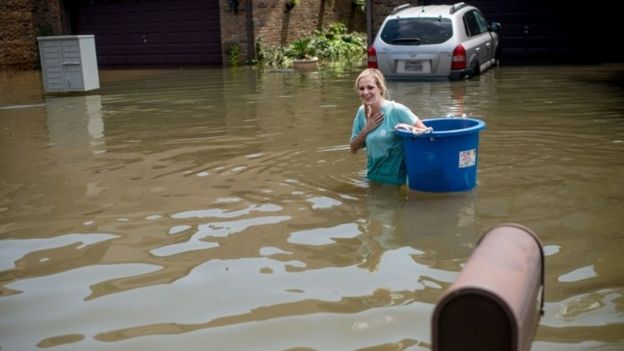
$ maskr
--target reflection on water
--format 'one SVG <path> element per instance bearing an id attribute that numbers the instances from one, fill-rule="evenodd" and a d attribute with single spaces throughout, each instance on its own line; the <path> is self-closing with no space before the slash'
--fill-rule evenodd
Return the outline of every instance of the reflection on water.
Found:
<path id="1" fill-rule="evenodd" d="M 46 105 L 48 121 L 47 127 L 51 145 L 72 148 L 80 148 L 90 145 L 97 146 L 99 140 L 103 137 L 104 127 L 102 119 L 101 106 L 101 95 L 89 95 L 91 96 L 67 97 L 60 98 L 56 97 L 46 98 Z"/>
<path id="2" fill-rule="evenodd" d="M 38 72 L 2 73 L 0 109 L 0 349 L 19 350 L 60 346 L 64 350 L 192 349 L 227 350 L 277 350 L 430 349 L 430 319 L 436 299 L 453 282 L 481 234 L 494 225 L 510 221 L 524 224 L 540 235 L 546 256 L 546 303 L 533 350 L 615 349 L 624 347 L 624 275 L 621 264 L 624 199 L 624 102 L 620 80 L 624 67 L 615 65 L 595 67 L 503 67 L 466 82 L 389 82 L 392 98 L 407 104 L 421 117 L 467 114 L 485 120 L 488 126 L 481 136 L 477 190 L 460 194 L 426 194 L 370 184 L 364 179 L 365 155 L 351 156 L 347 143 L 358 100 L 351 86 L 358 72 L 260 72 L 252 69 L 142 70 L 101 71 L 102 89 L 87 94 L 43 95 Z"/>

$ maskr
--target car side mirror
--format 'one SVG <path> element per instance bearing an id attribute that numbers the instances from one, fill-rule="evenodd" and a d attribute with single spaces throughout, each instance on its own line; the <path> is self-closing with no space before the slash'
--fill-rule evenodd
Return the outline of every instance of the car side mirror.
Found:
<path id="1" fill-rule="evenodd" d="M 498 22 L 491 22 L 489 28 L 490 31 L 496 32 L 500 32 L 502 29 L 502 25 Z"/>

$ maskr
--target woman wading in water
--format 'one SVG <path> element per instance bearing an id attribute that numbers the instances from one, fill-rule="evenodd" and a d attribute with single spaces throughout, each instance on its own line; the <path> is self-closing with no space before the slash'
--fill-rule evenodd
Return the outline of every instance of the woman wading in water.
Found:
<path id="1" fill-rule="evenodd" d="M 366 148 L 368 160 L 367 171 L 367 178 L 374 182 L 387 184 L 402 185 L 406 183 L 407 173 L 405 164 L 403 147 L 401 138 L 394 133 L 395 126 L 403 124 L 423 131 L 428 129 L 412 111 L 402 104 L 389 100 L 384 75 L 378 69 L 365 69 L 356 79 L 355 86 L 363 103 L 358 109 L 354 119 L 350 143 L 351 153 L 356 154 L 360 149 Z"/>

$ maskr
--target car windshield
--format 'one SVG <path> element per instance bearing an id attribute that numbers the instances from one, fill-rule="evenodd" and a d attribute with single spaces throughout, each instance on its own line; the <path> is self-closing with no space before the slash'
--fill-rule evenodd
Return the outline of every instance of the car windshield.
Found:
<path id="1" fill-rule="evenodd" d="M 386 24 L 381 34 L 381 39 L 386 43 L 398 45 L 411 45 L 438 44 L 447 41 L 452 35 L 452 24 L 449 18 L 402 18 L 389 20 Z"/>

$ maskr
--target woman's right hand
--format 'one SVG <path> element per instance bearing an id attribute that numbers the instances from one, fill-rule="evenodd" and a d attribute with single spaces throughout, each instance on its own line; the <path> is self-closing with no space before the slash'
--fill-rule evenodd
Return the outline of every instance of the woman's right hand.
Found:
<path id="1" fill-rule="evenodd" d="M 379 111 L 367 118 L 367 120 L 366 124 L 364 128 L 365 129 L 367 133 L 369 133 L 374 130 L 382 123 L 384 119 L 384 115 L 383 112 Z"/>
<path id="2" fill-rule="evenodd" d="M 366 136 L 372 131 L 376 129 L 382 123 L 384 119 L 384 115 L 382 112 L 378 112 L 367 118 L 366 124 L 365 125 L 360 132 L 358 136 L 351 141 L 350 146 L 351 151 L 354 155 L 360 149 L 364 147 L 365 143 Z"/>

